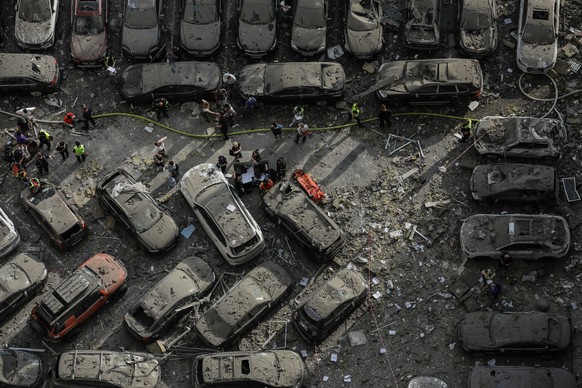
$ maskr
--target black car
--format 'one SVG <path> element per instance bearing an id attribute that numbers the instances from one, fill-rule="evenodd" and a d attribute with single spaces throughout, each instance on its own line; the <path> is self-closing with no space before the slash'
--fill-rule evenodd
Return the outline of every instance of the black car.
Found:
<path id="1" fill-rule="evenodd" d="M 222 78 L 221 70 L 215 63 L 209 62 L 185 61 L 170 63 L 163 62 L 157 63 L 138 64 L 127 67 L 122 74 L 122 88 L 121 92 L 124 99 L 133 102 L 150 102 L 157 98 L 166 98 L 172 101 L 191 101 L 209 95 L 221 86 Z"/>
<path id="2" fill-rule="evenodd" d="M 21 253 L 0 267 L 0 323 L 6 319 L 13 313 L 17 311 L 28 301 L 41 291 L 46 281 L 47 275 L 47 270 L 44 264 L 34 257 L 24 253 Z"/>
<path id="3" fill-rule="evenodd" d="M 272 52 L 276 48 L 277 38 L 277 8 L 278 0 L 239 0 L 238 7 L 239 16 L 238 23 L 237 45 L 247 55 L 253 58 L 260 58 Z"/>
<path id="4" fill-rule="evenodd" d="M 293 315 L 293 323 L 303 337 L 311 341 L 320 341 L 326 337 L 353 312 L 365 301 L 368 294 L 368 286 L 367 282 L 362 275 L 348 268 L 344 268 L 336 273 L 334 277 L 325 282 L 320 288 L 309 297 L 309 299 L 298 308 Z"/>
<path id="5" fill-rule="evenodd" d="M 310 257 L 318 261 L 330 260 L 340 252 L 345 242 L 344 236 L 339 226 L 320 209 L 305 193 L 300 187 L 290 182 L 276 185 L 263 195 L 263 203 L 266 213 L 284 227 L 293 238 L 310 253 Z"/>
<path id="6" fill-rule="evenodd" d="M 158 204 L 145 189 L 144 185 L 139 183 L 126 171 L 122 169 L 117 169 L 105 177 L 97 184 L 97 196 L 102 207 L 114 215 L 119 222 L 135 237 L 148 253 L 155 254 L 167 252 L 175 246 L 178 236 L 178 228 L 175 222 Z"/>
<path id="7" fill-rule="evenodd" d="M 395 104 L 406 103 L 413 105 L 445 105 L 458 98 L 471 99 L 479 98 L 483 89 L 483 76 L 479 62 L 472 59 L 443 58 L 439 59 L 411 60 L 385 62 L 378 71 L 376 81 L 377 95 L 380 100 Z"/>
<path id="8" fill-rule="evenodd" d="M 180 45 L 187 53 L 197 56 L 209 56 L 213 54 L 220 48 L 221 42 L 222 8 L 222 0 L 182 0 L 182 9 L 180 23 Z"/>
<path id="9" fill-rule="evenodd" d="M 56 58 L 52 56 L 35 54 L 22 54 L 0 53 L 0 94 L 17 94 L 33 92 L 50 93 L 55 92 L 59 84 L 60 76 L 60 71 L 58 62 Z"/>
<path id="10" fill-rule="evenodd" d="M 17 349 L 11 349 L 10 348 L 0 350 L 0 387 L 13 388 L 26 388 L 39 387 L 44 380 L 44 371 L 42 362 L 38 356 L 32 353 Z"/>

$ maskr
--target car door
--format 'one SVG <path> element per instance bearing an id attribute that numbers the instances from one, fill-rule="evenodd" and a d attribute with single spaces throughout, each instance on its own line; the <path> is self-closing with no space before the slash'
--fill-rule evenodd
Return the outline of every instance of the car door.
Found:
<path id="1" fill-rule="evenodd" d="M 105 200 L 109 209 L 118 220 L 120 222 L 121 222 L 126 229 L 132 230 L 132 229 L 126 214 L 123 210 L 120 205 L 116 200 L 111 197 L 110 193 L 106 193 L 109 194 L 103 198 Z"/>

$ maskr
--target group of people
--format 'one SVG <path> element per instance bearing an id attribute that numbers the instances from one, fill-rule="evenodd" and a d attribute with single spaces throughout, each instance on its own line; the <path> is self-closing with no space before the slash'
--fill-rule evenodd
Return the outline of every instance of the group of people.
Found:
<path id="1" fill-rule="evenodd" d="M 93 116 L 93 112 L 92 108 L 83 103 L 82 108 L 83 112 L 82 113 L 82 120 L 81 120 L 84 124 L 84 128 L 87 132 L 90 128 L 90 124 L 94 129 L 97 124 Z M 63 118 L 63 121 L 67 128 L 75 129 L 78 124 L 80 120 L 77 117 L 72 111 L 68 111 Z"/>
<path id="2" fill-rule="evenodd" d="M 168 137 L 163 137 L 155 142 L 154 143 L 155 148 L 154 151 L 153 161 L 158 171 L 162 171 L 166 170 L 165 159 L 168 159 L 169 157 L 166 150 L 165 141 Z M 168 174 L 168 186 L 172 187 L 176 185 L 176 179 L 179 174 L 179 164 L 172 160 L 169 160 L 167 168 Z"/>

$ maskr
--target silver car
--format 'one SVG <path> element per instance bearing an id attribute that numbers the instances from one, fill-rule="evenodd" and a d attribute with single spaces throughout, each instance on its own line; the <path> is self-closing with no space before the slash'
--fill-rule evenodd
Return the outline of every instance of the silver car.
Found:
<path id="1" fill-rule="evenodd" d="M 381 24 L 382 12 L 382 8 L 379 0 L 370 0 L 366 3 L 359 0 L 345 0 L 346 8 L 344 37 L 345 49 L 357 58 L 364 59 L 370 58 L 379 53 L 383 47 L 383 29 Z"/>
<path id="2" fill-rule="evenodd" d="M 194 212 L 198 220 L 227 262 L 232 265 L 240 265 L 250 260 L 260 254 L 265 246 L 263 235 L 261 230 L 220 170 L 214 164 L 200 164 L 187 171 L 182 178 L 179 184 L 180 191 Z"/>
<path id="3" fill-rule="evenodd" d="M 544 74 L 554 67 L 556 62 L 558 49 L 557 44 L 559 28 L 559 18 L 560 0 L 521 0 L 519 14 L 517 46 L 517 65 L 522 71 L 527 73 Z"/>
<path id="4" fill-rule="evenodd" d="M 480 366 L 472 368 L 468 380 L 468 388 L 499 387 L 533 387 L 556 388 L 576 388 L 577 384 L 573 375 L 566 370 L 561 368 L 538 367 L 522 366 Z"/>
<path id="5" fill-rule="evenodd" d="M 277 38 L 277 8 L 278 0 L 239 0 L 238 5 L 239 16 L 238 21 L 237 45 L 247 55 L 253 58 L 260 58 L 271 52 L 276 48 Z"/>
<path id="6" fill-rule="evenodd" d="M 16 43 L 23 48 L 35 50 L 43 50 L 52 47 L 55 41 L 55 30 L 58 16 L 59 4 L 59 0 L 18 0 L 16 4 L 15 31 Z"/>
<path id="7" fill-rule="evenodd" d="M 125 0 L 124 15 L 122 33 L 122 48 L 127 54 L 136 59 L 144 59 L 153 56 L 159 47 L 160 35 L 159 15 L 158 10 L 159 5 L 158 0 Z"/>
<path id="8" fill-rule="evenodd" d="M 527 260 L 534 260 L 547 258 L 552 259 L 564 257 L 568 252 L 570 245 L 570 232 L 569 227 L 565 219 L 559 216 L 552 215 L 502 214 L 476 214 L 467 218 L 461 226 L 460 241 L 463 253 L 469 258 L 485 258 L 500 259 L 505 253 L 512 257 Z"/>
<path id="9" fill-rule="evenodd" d="M 209 56 L 213 54 L 220 48 L 221 38 L 222 10 L 222 0 L 183 0 L 180 24 L 180 44 L 183 49 L 192 55 L 201 56 Z"/>
<path id="10" fill-rule="evenodd" d="M 296 0 L 294 8 L 292 29 L 291 36 L 291 45 L 292 49 L 306 56 L 313 56 L 325 50 L 326 46 L 327 22 L 328 4 L 327 0 Z"/>
<path id="11" fill-rule="evenodd" d="M 14 250 L 20 242 L 20 236 L 10 218 L 6 214 L 2 208 L 0 208 L 0 258 L 4 257 Z"/>

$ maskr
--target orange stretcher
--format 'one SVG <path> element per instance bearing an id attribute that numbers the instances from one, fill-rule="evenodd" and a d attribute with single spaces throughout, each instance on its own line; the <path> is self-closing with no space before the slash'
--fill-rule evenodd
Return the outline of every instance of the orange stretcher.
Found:
<path id="1" fill-rule="evenodd" d="M 298 169 L 293 172 L 293 178 L 299 185 L 315 203 L 319 203 L 325 196 L 325 194 L 320 188 L 316 182 L 311 178 L 311 176 L 300 169 Z"/>

